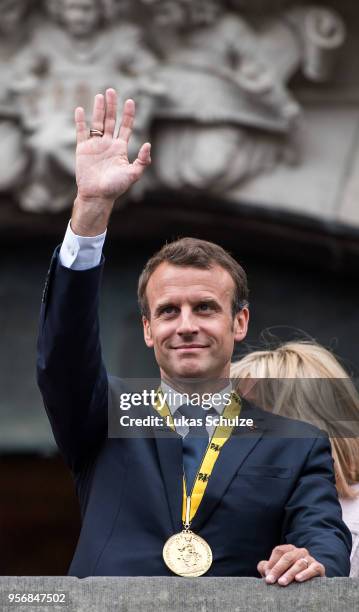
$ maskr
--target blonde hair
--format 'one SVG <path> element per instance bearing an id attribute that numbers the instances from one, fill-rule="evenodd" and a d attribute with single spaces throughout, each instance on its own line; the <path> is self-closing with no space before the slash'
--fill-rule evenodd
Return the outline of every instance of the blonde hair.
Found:
<path id="1" fill-rule="evenodd" d="M 316 343 L 303 341 L 286 343 L 273 350 L 254 351 L 231 365 L 231 377 L 235 379 L 234 385 L 239 392 L 243 391 L 243 380 L 257 379 L 251 390 L 252 396 L 260 406 L 278 414 L 309 422 L 327 431 L 331 442 L 337 488 L 339 496 L 346 498 L 353 498 L 357 496 L 350 486 L 359 480 L 359 437 L 353 437 L 353 423 L 357 424 L 359 413 L 359 395 L 349 376 L 330 351 Z M 343 420 L 338 421 L 339 413 Z M 338 418 L 333 420 L 335 413 Z"/>

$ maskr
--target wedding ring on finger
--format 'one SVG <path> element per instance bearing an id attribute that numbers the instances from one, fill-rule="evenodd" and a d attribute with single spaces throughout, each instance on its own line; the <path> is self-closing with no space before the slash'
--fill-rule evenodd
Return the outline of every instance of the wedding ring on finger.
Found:
<path id="1" fill-rule="evenodd" d="M 306 570 L 309 566 L 309 561 L 305 558 L 301 558 L 298 560 L 305 562 L 306 566 Z"/>
<path id="2" fill-rule="evenodd" d="M 96 129 L 90 129 L 90 138 L 95 136 L 98 137 L 103 137 L 104 133 L 103 131 Z"/>

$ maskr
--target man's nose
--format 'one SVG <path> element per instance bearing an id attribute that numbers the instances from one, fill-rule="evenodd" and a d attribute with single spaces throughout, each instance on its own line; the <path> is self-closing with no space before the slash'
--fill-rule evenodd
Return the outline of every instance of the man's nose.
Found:
<path id="1" fill-rule="evenodd" d="M 197 320 L 195 315 L 191 309 L 182 309 L 180 317 L 178 322 L 177 333 L 181 335 L 192 335 L 198 332 L 198 325 Z"/>

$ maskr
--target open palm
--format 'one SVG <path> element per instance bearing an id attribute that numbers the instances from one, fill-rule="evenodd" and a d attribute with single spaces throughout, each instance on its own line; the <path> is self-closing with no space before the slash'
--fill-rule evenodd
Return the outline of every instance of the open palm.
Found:
<path id="1" fill-rule="evenodd" d="M 150 144 L 146 143 L 141 147 L 137 158 L 133 163 L 129 163 L 128 156 L 128 144 L 132 131 L 135 114 L 135 105 L 133 100 L 126 100 L 124 106 L 118 135 L 115 134 L 117 111 L 117 95 L 113 89 L 108 89 L 105 96 L 99 94 L 95 97 L 92 120 L 92 130 L 97 130 L 104 135 L 95 135 L 89 138 L 89 131 L 85 119 L 84 108 L 78 107 L 75 112 L 75 118 L 77 137 L 76 162 L 76 177 L 79 195 L 86 199 L 104 199 L 113 201 L 128 190 L 130 186 L 140 178 L 146 166 L 150 164 Z"/>

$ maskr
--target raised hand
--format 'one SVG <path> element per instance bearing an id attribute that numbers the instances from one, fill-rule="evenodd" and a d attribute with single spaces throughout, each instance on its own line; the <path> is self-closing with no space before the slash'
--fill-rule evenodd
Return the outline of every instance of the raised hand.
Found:
<path id="1" fill-rule="evenodd" d="M 118 136 L 115 131 L 117 112 L 117 96 L 114 89 L 107 89 L 105 96 L 99 94 L 95 96 L 92 120 L 91 133 L 86 124 L 84 110 L 81 106 L 76 108 L 75 115 L 77 138 L 76 161 L 76 177 L 78 193 L 74 206 L 71 222 L 72 229 L 76 234 L 92 236 L 101 233 L 106 229 L 114 201 L 123 194 L 139 179 L 150 162 L 150 143 L 145 143 L 141 147 L 136 160 L 131 164 L 128 159 L 128 143 L 131 135 L 135 114 L 135 105 L 133 100 L 125 100 Z"/>

